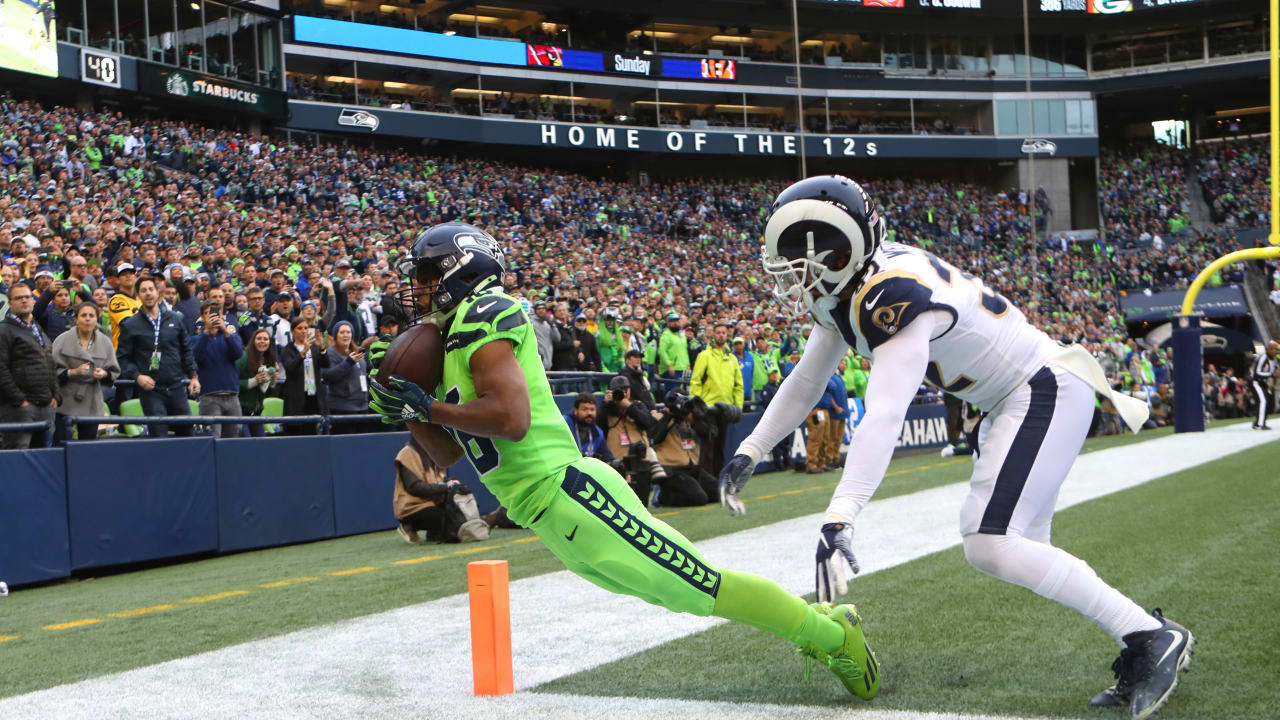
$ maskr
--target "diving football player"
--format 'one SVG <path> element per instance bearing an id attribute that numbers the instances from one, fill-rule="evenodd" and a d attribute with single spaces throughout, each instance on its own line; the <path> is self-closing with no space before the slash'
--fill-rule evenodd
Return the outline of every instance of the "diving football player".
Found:
<path id="1" fill-rule="evenodd" d="M 447 467 L 465 456 L 487 487 L 506 507 L 511 520 L 529 528 L 574 573 L 607 590 L 635 596 L 674 611 L 722 617 L 763 629 L 798 644 L 802 653 L 827 665 L 850 692 L 867 700 L 879 691 L 879 669 L 865 640 L 860 619 L 853 605 L 807 604 L 768 579 L 714 565 L 677 531 L 652 516 L 619 474 L 602 461 L 582 456 L 555 403 L 539 357 L 534 330 L 519 301 L 502 293 L 506 257 L 495 239 L 479 228 L 456 222 L 431 227 L 417 238 L 401 271 L 410 285 L 400 295 L 415 322 L 430 321 L 442 329 L 445 356 L 441 386 L 424 389 L 396 375 L 371 383 L 371 408 L 393 421 L 408 420 L 410 428 L 438 465 Z"/>

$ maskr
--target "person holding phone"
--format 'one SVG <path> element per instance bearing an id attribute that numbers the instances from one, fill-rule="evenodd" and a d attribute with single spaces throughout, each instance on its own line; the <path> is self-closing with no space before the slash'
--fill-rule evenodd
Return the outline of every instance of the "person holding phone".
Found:
<path id="1" fill-rule="evenodd" d="M 281 386 L 285 415 L 303 415 L 328 414 L 327 394 L 320 385 L 322 372 L 330 366 L 330 358 L 318 343 L 315 328 L 301 316 L 293 324 L 291 342 L 278 348 L 281 366 L 286 376 Z M 285 435 L 300 435 L 315 434 L 317 428 L 313 423 L 285 425 Z"/>
<path id="2" fill-rule="evenodd" d="M 329 360 L 329 367 L 320 374 L 325 388 L 329 413 L 335 415 L 352 415 L 368 413 L 368 368 L 364 352 L 354 341 L 354 330 L 352 324 L 343 320 L 334 327 L 334 342 L 325 352 Z M 370 423 L 350 422 L 338 422 L 333 425 L 332 434 L 352 434 L 370 431 Z"/>
<path id="3" fill-rule="evenodd" d="M 204 330 L 196 339 L 193 352 L 199 372 L 205 384 L 199 399 L 199 411 L 202 416 L 239 416 L 242 411 L 238 398 L 240 385 L 236 364 L 245 351 L 240 337 L 225 319 L 221 302 L 207 301 L 201 307 L 201 320 Z M 233 438 L 239 436 L 239 424 L 213 425 L 213 437 L 218 438 Z"/>

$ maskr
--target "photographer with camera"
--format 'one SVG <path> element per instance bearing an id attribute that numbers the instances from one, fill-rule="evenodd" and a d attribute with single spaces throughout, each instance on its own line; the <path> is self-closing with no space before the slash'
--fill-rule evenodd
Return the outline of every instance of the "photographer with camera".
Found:
<path id="1" fill-rule="evenodd" d="M 606 444 L 612 455 L 622 460 L 622 472 L 643 504 L 648 505 L 654 484 L 664 488 L 663 493 L 679 498 L 684 494 L 680 489 L 672 488 L 668 494 L 669 479 L 648 439 L 648 430 L 656 425 L 658 414 L 640 402 L 632 400 L 633 389 L 627 377 L 620 375 L 611 380 L 601 423 L 604 431 Z"/>
<path id="2" fill-rule="evenodd" d="M 643 367 L 643 354 L 640 350 L 631 349 L 626 351 L 623 368 L 618 375 L 628 381 L 630 389 L 629 399 L 634 403 L 642 405 L 644 410 L 649 411 L 656 409 L 657 405 L 652 393 L 649 378 Z"/>
<path id="3" fill-rule="evenodd" d="M 678 391 L 667 394 L 665 410 L 648 433 L 659 460 L 667 475 L 667 480 L 659 494 L 659 504 L 666 506 L 687 505 L 700 505 L 717 500 L 718 494 L 716 477 L 699 465 L 701 450 L 709 440 L 714 441 L 719 425 L 737 422 L 741 417 L 741 408 L 723 403 L 708 407 L 701 398 L 691 397 Z"/>

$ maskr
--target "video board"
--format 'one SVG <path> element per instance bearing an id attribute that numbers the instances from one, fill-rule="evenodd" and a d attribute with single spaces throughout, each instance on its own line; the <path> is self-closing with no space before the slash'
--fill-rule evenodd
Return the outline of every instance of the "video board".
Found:
<path id="1" fill-rule="evenodd" d="M 19 71 L 49 77 L 58 77 L 57 31 L 53 0 L 12 0 L 0 3 L 0 68 Z"/>

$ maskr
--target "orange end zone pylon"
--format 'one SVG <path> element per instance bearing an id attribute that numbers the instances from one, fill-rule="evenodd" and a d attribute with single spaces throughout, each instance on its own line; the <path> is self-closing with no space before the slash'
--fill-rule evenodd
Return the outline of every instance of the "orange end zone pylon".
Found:
<path id="1" fill-rule="evenodd" d="M 468 564 L 468 581 L 470 608 L 474 695 L 505 695 L 513 692 L 513 670 L 511 640 L 508 563 L 504 561 L 476 561 Z"/>

